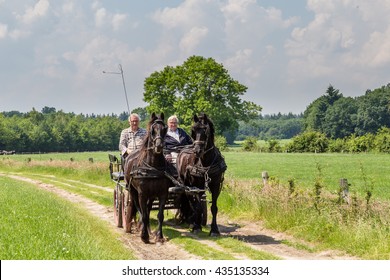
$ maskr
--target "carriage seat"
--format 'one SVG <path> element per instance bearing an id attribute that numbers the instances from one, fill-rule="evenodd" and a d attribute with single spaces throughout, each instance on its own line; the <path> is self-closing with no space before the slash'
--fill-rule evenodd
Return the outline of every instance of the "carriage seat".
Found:
<path id="1" fill-rule="evenodd" d="M 111 180 L 120 181 L 124 180 L 124 175 L 123 171 L 122 164 L 121 160 L 116 156 L 112 154 L 108 154 L 109 159 L 110 163 L 109 167 Z"/>

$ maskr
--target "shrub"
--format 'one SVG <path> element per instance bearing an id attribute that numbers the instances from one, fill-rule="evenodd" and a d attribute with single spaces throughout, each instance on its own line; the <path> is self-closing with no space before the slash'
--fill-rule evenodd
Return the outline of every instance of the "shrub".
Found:
<path id="1" fill-rule="evenodd" d="M 329 144 L 329 141 L 325 135 L 321 133 L 313 131 L 309 131 L 298 135 L 293 138 L 291 142 L 287 145 L 287 149 L 291 152 L 314 152 L 321 153 L 326 152 Z"/>
<path id="2" fill-rule="evenodd" d="M 268 143 L 268 152 L 281 152 L 282 148 L 279 141 L 275 140 L 269 140 Z"/>
<path id="3" fill-rule="evenodd" d="M 226 151 L 228 150 L 227 145 L 227 141 L 225 137 L 223 136 L 216 136 L 215 139 L 215 146 L 221 151 Z"/>
<path id="4" fill-rule="evenodd" d="M 250 136 L 245 139 L 242 146 L 244 151 L 255 151 L 259 149 L 259 146 L 257 142 L 257 138 L 256 137 L 252 137 Z"/>
<path id="5" fill-rule="evenodd" d="M 390 128 L 384 127 L 380 129 L 379 129 L 374 141 L 375 150 L 379 152 L 388 153 L 390 153 Z"/>
<path id="6" fill-rule="evenodd" d="M 328 152 L 338 153 L 343 152 L 349 151 L 348 150 L 348 146 L 347 148 L 346 141 L 343 139 L 334 139 L 336 140 L 331 140 L 329 141 Z"/>
<path id="7" fill-rule="evenodd" d="M 362 152 L 368 152 L 373 150 L 375 137 L 372 133 L 367 133 L 366 135 L 360 136 L 352 135 L 351 137 L 347 138 L 346 143 L 349 150 L 349 152 L 359 153 Z"/>

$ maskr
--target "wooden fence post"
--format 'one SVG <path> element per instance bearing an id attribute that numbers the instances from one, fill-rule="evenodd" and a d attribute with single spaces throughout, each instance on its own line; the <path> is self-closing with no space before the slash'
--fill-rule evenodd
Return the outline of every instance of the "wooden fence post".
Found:
<path id="1" fill-rule="evenodd" d="M 263 171 L 262 174 L 262 178 L 264 187 L 268 186 L 268 182 L 269 176 L 267 171 Z"/>
<path id="2" fill-rule="evenodd" d="M 340 181 L 340 199 L 342 199 L 347 203 L 349 204 L 349 184 L 347 179 L 345 178 L 341 178 Z"/>

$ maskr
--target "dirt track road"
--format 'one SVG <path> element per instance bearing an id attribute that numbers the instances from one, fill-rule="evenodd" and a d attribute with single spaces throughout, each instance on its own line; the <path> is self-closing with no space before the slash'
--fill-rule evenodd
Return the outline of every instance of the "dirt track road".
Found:
<path id="1" fill-rule="evenodd" d="M 121 233 L 121 239 L 124 245 L 133 251 L 138 259 L 147 260 L 195 260 L 200 258 L 194 255 L 169 241 L 169 240 L 163 244 L 144 244 L 139 237 L 133 234 L 124 233 L 123 229 L 115 227 L 112 207 L 105 207 L 86 198 L 81 196 L 56 187 L 55 185 L 43 183 L 37 180 L 30 179 L 19 175 L 8 175 L 0 174 L 0 176 L 7 176 L 14 179 L 31 183 L 38 187 L 54 193 L 72 202 L 82 205 L 93 215 L 107 222 L 116 230 Z M 355 258 L 333 251 L 325 251 L 317 253 L 311 253 L 304 250 L 299 250 L 282 243 L 283 240 L 296 241 L 291 237 L 285 234 L 272 231 L 265 228 L 261 225 L 261 222 L 248 224 L 227 221 L 224 217 L 219 216 L 219 226 L 222 235 L 233 236 L 245 242 L 254 249 L 267 252 L 286 260 L 331 260 L 335 259 L 350 260 Z M 215 242 L 198 238 L 198 241 L 216 249 L 223 251 L 223 249 Z M 180 229 L 176 229 L 181 231 L 182 235 L 194 235 L 186 230 Z M 245 259 L 245 256 L 236 255 L 236 259 Z M 299 241 L 301 244 L 305 242 Z"/>

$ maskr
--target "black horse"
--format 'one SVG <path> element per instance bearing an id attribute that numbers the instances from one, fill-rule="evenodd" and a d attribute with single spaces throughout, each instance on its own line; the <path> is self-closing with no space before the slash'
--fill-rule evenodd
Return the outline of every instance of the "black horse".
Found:
<path id="1" fill-rule="evenodd" d="M 130 195 L 125 200 L 124 228 L 128 228 L 136 214 L 136 209 L 140 212 L 141 234 L 142 242 L 149 243 L 150 212 L 152 207 L 153 202 L 157 197 L 159 202 L 158 221 L 158 228 L 156 234 L 156 242 L 164 242 L 162 230 L 162 226 L 164 218 L 164 207 L 167 199 L 169 187 L 173 185 L 171 180 L 165 176 L 165 171 L 167 167 L 165 158 L 163 154 L 164 138 L 167 132 L 167 127 L 164 122 L 164 115 L 157 116 L 153 112 L 147 130 L 148 132 L 141 149 L 129 155 L 125 161 L 124 169 L 126 185 Z"/>
<path id="2" fill-rule="evenodd" d="M 217 204 L 217 200 L 221 191 L 222 185 L 224 178 L 224 173 L 227 168 L 224 159 L 219 150 L 214 144 L 214 126 L 212 122 L 205 114 L 201 114 L 198 118 L 195 114 L 193 120 L 194 122 L 191 129 L 191 136 L 194 141 L 193 149 L 185 149 L 180 152 L 177 158 L 176 164 L 180 179 L 185 185 L 194 188 L 210 191 L 212 196 L 211 207 L 212 219 L 210 233 L 211 237 L 220 235 L 217 223 L 217 215 L 218 209 Z M 200 195 L 196 196 L 192 194 L 186 196 L 182 201 L 182 205 L 179 211 L 182 218 L 188 222 L 192 223 L 192 230 L 197 231 L 201 230 L 203 210 L 204 210 L 201 202 Z"/>

